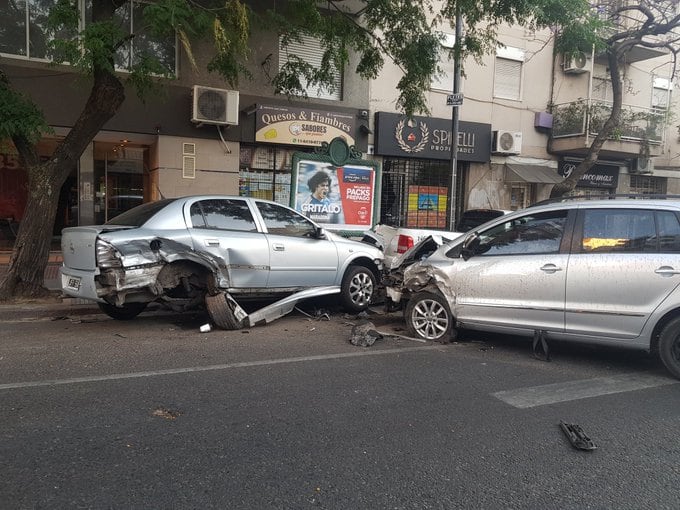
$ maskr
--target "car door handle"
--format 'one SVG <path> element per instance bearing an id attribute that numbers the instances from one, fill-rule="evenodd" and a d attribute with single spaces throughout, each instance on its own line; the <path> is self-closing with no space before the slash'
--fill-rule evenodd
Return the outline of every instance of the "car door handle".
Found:
<path id="1" fill-rule="evenodd" d="M 671 276 L 680 274 L 680 271 L 676 270 L 674 270 L 674 268 L 670 266 L 662 266 L 655 270 L 655 273 L 660 275 L 663 277 L 671 277 Z"/>
<path id="2" fill-rule="evenodd" d="M 219 246 L 220 244 L 218 239 L 205 239 L 204 242 L 206 246 Z"/>
<path id="3" fill-rule="evenodd" d="M 562 268 L 558 267 L 554 264 L 546 264 L 540 268 L 543 271 L 551 274 L 560 271 L 562 271 Z"/>
<path id="4" fill-rule="evenodd" d="M 284 245 L 279 243 L 276 243 L 272 245 L 273 250 L 276 251 L 285 251 L 285 247 Z"/>

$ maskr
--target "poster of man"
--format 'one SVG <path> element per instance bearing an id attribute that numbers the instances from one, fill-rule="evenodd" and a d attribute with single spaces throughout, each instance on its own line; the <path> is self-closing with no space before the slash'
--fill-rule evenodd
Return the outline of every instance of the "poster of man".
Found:
<path id="1" fill-rule="evenodd" d="M 373 168 L 361 166 L 346 165 L 342 167 L 336 167 L 327 162 L 300 160 L 297 169 L 295 202 L 294 207 L 303 214 L 318 223 L 334 229 L 353 229 L 370 227 L 373 214 L 373 207 L 375 172 Z"/>
<path id="2" fill-rule="evenodd" d="M 331 223 L 335 224 L 343 222 L 341 199 L 338 193 L 337 175 L 332 166 L 325 163 L 301 162 L 298 178 L 298 183 L 305 183 L 298 187 L 298 210 L 311 219 L 319 223 L 327 224 Z"/>

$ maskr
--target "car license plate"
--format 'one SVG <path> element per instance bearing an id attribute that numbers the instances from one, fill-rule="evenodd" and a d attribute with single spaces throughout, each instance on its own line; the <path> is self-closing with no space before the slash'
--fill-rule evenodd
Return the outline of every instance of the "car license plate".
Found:
<path id="1" fill-rule="evenodd" d="M 81 283 L 81 278 L 79 277 L 69 277 L 67 283 L 66 287 L 70 289 L 78 291 L 80 287 Z"/>

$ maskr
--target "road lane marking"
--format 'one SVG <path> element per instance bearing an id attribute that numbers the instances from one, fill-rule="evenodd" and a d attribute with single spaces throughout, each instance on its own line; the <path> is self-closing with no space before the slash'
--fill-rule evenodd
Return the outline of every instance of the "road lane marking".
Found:
<path id="1" fill-rule="evenodd" d="M 0 390 L 5 390 L 35 387 L 44 387 L 95 382 L 151 377 L 198 372 L 226 370 L 237 368 L 262 366 L 322 360 L 328 360 L 368 356 L 373 356 L 393 354 L 422 350 L 442 349 L 440 345 L 425 346 L 354 352 L 276 359 L 202 366 L 117 374 L 37 381 L 32 381 L 0 384 Z"/>
<path id="2" fill-rule="evenodd" d="M 517 408 L 528 408 L 581 399 L 626 392 L 680 383 L 680 381 L 673 378 L 640 373 L 628 373 L 614 376 L 573 381 L 495 392 L 493 396 Z"/>

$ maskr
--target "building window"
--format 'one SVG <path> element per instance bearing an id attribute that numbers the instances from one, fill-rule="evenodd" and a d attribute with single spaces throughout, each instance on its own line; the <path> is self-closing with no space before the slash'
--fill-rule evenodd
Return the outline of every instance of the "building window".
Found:
<path id="1" fill-rule="evenodd" d="M 646 175 L 640 175 L 630 174 L 630 192 L 638 194 L 666 194 L 667 184 L 667 179 L 665 178 Z"/>
<path id="2" fill-rule="evenodd" d="M 309 36 L 301 36 L 300 42 L 293 40 L 289 41 L 287 45 L 283 45 L 283 38 L 279 37 L 279 71 L 291 60 L 299 59 L 315 69 L 321 69 L 324 50 L 319 39 Z M 311 84 L 302 76 L 300 76 L 301 85 L 306 89 L 307 96 L 311 98 L 327 99 L 332 100 L 342 100 L 342 74 L 339 69 L 334 69 L 333 74 L 333 83 L 332 87 L 321 86 L 317 84 Z"/>
<path id="3" fill-rule="evenodd" d="M 0 53 L 10 55 L 42 60 L 49 60 L 54 58 L 48 45 L 55 36 L 60 39 L 74 37 L 75 33 L 64 31 L 47 36 L 47 21 L 50 10 L 56 5 L 58 0 L 19 0 L 15 2 L 2 2 L 0 9 Z"/>
<path id="4" fill-rule="evenodd" d="M 524 54 L 523 50 L 516 48 L 506 47 L 502 48 L 498 47 L 496 54 L 494 76 L 494 97 L 513 100 L 521 100 L 521 90 Z"/>
<path id="5" fill-rule="evenodd" d="M 15 2 L 1 2 L 0 7 L 0 54 L 15 56 L 39 60 L 54 60 L 56 56 L 50 46 L 52 39 L 72 39 L 78 36 L 74 31 L 63 30 L 56 33 L 50 33 L 47 28 L 47 22 L 50 11 L 57 4 L 58 0 L 19 0 Z M 130 38 L 127 43 L 118 50 L 116 57 L 116 67 L 120 70 L 128 70 L 146 56 L 156 57 L 163 69 L 173 75 L 176 71 L 176 37 L 164 38 L 153 36 L 144 22 L 144 9 L 148 3 L 132 0 L 116 11 L 116 18 L 127 35 L 134 34 L 135 38 Z M 92 4 L 90 0 L 79 0 L 79 6 L 85 13 L 84 20 L 92 20 Z"/>
<path id="6" fill-rule="evenodd" d="M 455 44 L 455 34 L 441 33 L 441 37 L 440 60 L 438 64 L 441 72 L 437 75 L 433 75 L 431 81 L 431 90 L 450 92 L 453 90 L 454 70 L 454 60 L 450 53 Z"/>
<path id="7" fill-rule="evenodd" d="M 149 25 L 144 22 L 144 10 L 149 3 L 132 0 L 114 13 L 126 33 L 135 35 L 124 45 L 118 49 L 116 56 L 116 67 L 120 70 L 129 70 L 134 66 L 140 64 L 143 58 L 148 57 L 156 58 L 165 72 L 175 75 L 176 67 L 176 49 L 175 38 L 163 38 L 152 35 L 149 29 Z M 86 18 L 91 20 L 91 15 Z"/>
<path id="8" fill-rule="evenodd" d="M 653 111 L 661 114 L 665 114 L 670 104 L 670 98 L 672 83 L 670 80 L 662 78 L 654 78 L 653 82 L 652 97 L 652 102 L 651 106 Z"/>
<path id="9" fill-rule="evenodd" d="M 593 99 L 602 101 L 607 102 L 613 102 L 613 90 L 611 80 L 607 77 L 602 77 L 594 76 L 593 79 L 592 91 L 592 95 Z"/>

